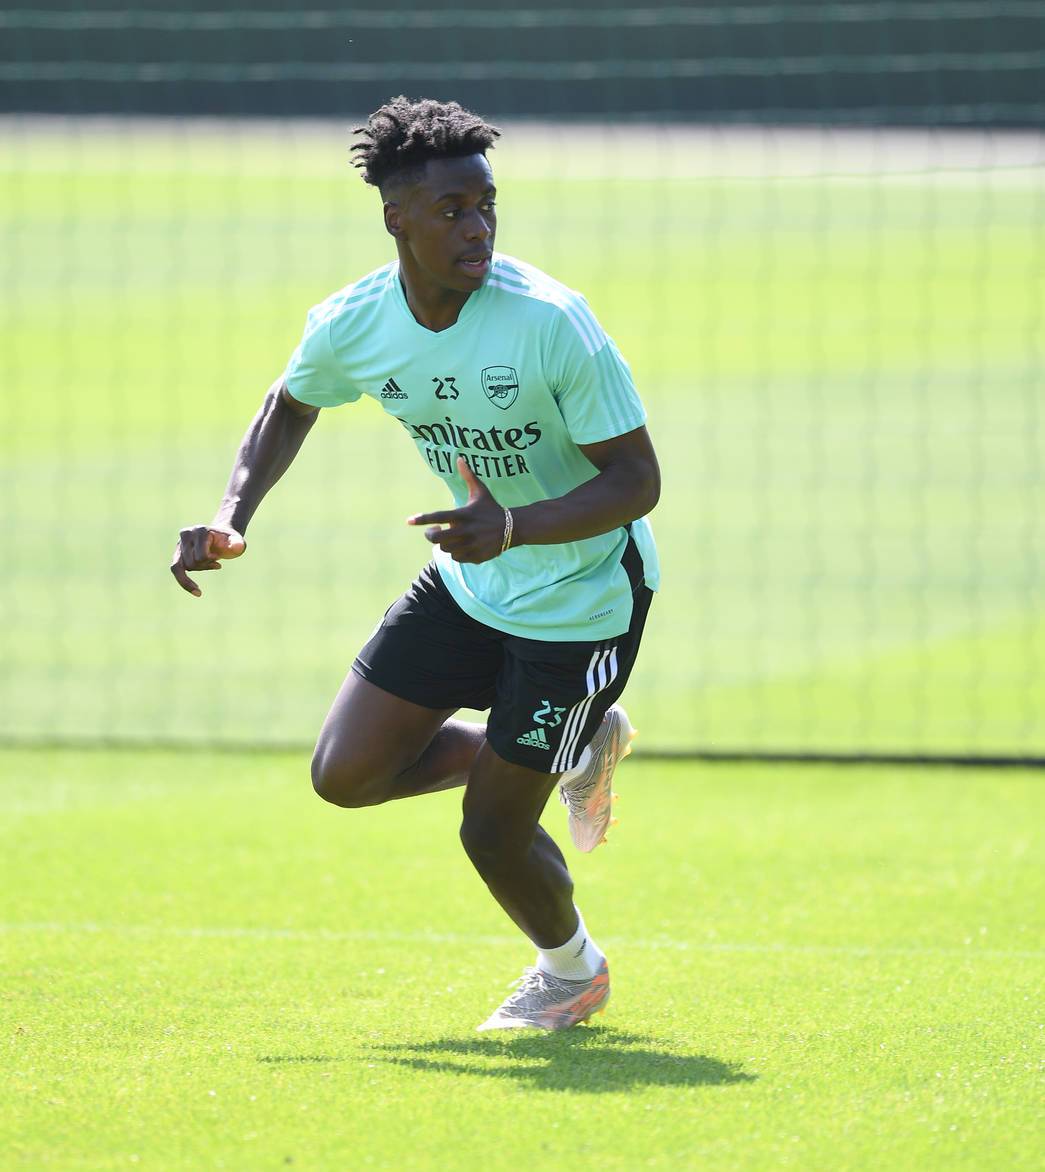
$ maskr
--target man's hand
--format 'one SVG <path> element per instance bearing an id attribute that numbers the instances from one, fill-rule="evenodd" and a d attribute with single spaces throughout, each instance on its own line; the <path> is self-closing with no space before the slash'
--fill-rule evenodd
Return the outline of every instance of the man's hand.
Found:
<path id="1" fill-rule="evenodd" d="M 242 555 L 246 547 L 245 539 L 234 530 L 199 525 L 182 530 L 170 567 L 171 571 L 179 585 L 188 592 L 198 597 L 203 593 L 185 571 L 216 570 L 221 568 L 220 560 L 236 558 Z"/>
<path id="2" fill-rule="evenodd" d="M 413 526 L 428 525 L 424 536 L 434 545 L 438 545 L 456 561 L 464 563 L 481 563 L 499 556 L 504 537 L 505 511 L 495 500 L 487 488 L 475 475 L 464 457 L 458 456 L 457 468 L 469 491 L 467 503 L 461 508 L 421 514 L 408 518 L 407 523 Z"/>

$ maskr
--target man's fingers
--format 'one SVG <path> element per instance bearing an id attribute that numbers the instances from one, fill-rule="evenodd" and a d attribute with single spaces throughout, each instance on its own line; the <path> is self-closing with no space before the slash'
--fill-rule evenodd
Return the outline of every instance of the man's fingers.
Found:
<path id="1" fill-rule="evenodd" d="M 485 496 L 491 495 L 486 487 L 475 475 L 464 456 L 457 456 L 457 468 L 468 489 L 468 505 Z M 413 526 L 437 524 L 455 524 L 465 513 L 465 508 L 417 514 L 407 518 L 407 524 Z"/>
<path id="2" fill-rule="evenodd" d="M 471 546 L 473 538 L 470 534 L 460 528 L 443 528 L 436 526 L 431 526 L 424 531 L 425 538 L 432 544 L 441 546 L 444 551 L 448 553 Z"/>
<path id="3" fill-rule="evenodd" d="M 429 539 L 434 544 L 438 544 L 443 552 L 455 557 L 460 554 L 474 551 L 474 541 L 469 537 L 455 536 L 445 529 L 441 534 L 437 531 Z"/>
<path id="4" fill-rule="evenodd" d="M 433 526 L 425 530 L 424 536 L 432 544 L 438 546 L 455 561 L 472 563 L 488 560 L 492 556 L 488 553 L 482 554 L 476 547 L 473 535 L 459 529 L 441 528 Z"/>
<path id="5" fill-rule="evenodd" d="M 178 583 L 185 591 L 198 597 L 202 594 L 201 590 L 186 572 L 179 551 L 176 551 L 176 556 L 170 567 L 172 573 Z"/>
<path id="6" fill-rule="evenodd" d="M 181 529 L 179 537 L 179 549 L 175 552 L 185 566 L 194 566 L 201 559 L 202 543 L 206 531 L 198 527 Z"/>
<path id="7" fill-rule="evenodd" d="M 469 503 L 489 492 L 485 486 L 477 477 L 466 459 L 462 456 L 457 456 L 457 469 L 469 490 Z"/>
<path id="8" fill-rule="evenodd" d="M 231 530 L 223 531 L 200 525 L 181 529 L 170 567 L 172 574 L 181 588 L 197 597 L 203 593 L 200 588 L 187 572 L 218 570 L 222 567 L 219 559 L 239 557 L 247 546 L 241 535 Z"/>
<path id="9" fill-rule="evenodd" d="M 229 533 L 208 529 L 207 533 L 203 555 L 210 559 L 222 558 L 229 559 L 239 557 L 244 551 L 246 547 L 244 539 L 238 533 Z"/>
<path id="10" fill-rule="evenodd" d="M 408 525 L 417 526 L 429 524 L 449 524 L 459 519 L 459 510 L 445 510 L 430 513 L 418 514 L 406 519 Z"/>

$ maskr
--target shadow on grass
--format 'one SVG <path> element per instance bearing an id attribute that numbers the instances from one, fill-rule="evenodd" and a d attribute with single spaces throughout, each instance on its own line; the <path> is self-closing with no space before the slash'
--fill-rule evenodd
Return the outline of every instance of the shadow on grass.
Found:
<path id="1" fill-rule="evenodd" d="M 421 1043 L 386 1044 L 375 1048 L 384 1061 L 422 1071 L 465 1074 L 498 1079 L 516 1079 L 538 1089 L 588 1093 L 613 1092 L 644 1086 L 710 1086 L 753 1082 L 758 1077 L 744 1072 L 739 1065 L 705 1055 L 673 1053 L 648 1036 L 625 1034 L 598 1026 L 553 1033 L 524 1033 L 506 1037 L 502 1034 L 473 1039 L 447 1038 Z"/>

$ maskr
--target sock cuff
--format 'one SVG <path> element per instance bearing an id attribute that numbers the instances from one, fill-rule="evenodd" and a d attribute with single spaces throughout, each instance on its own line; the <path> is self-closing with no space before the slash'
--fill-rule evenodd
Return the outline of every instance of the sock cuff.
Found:
<path id="1" fill-rule="evenodd" d="M 587 980 L 593 978 L 606 957 L 591 938 L 579 909 L 575 907 L 578 918 L 578 926 L 574 934 L 563 944 L 554 948 L 539 949 L 536 967 L 561 979 L 574 980 Z"/>

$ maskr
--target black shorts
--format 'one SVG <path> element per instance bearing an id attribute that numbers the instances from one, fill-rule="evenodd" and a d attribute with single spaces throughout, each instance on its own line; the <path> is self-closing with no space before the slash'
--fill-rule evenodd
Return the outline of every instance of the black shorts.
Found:
<path id="1" fill-rule="evenodd" d="M 491 628 L 467 615 L 451 596 L 436 567 L 430 563 L 402 597 L 393 604 L 352 665 L 355 672 L 365 680 L 402 699 L 430 709 L 491 709 L 486 738 L 502 760 L 553 775 L 574 767 L 610 707 L 622 694 L 635 660 L 652 595 L 637 573 L 632 572 L 633 614 L 627 633 L 599 641 L 553 642 L 522 638 Z"/>

